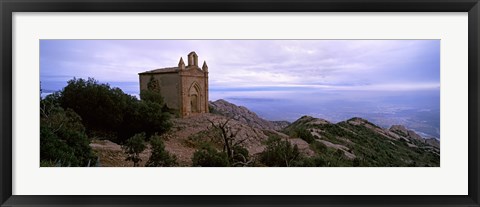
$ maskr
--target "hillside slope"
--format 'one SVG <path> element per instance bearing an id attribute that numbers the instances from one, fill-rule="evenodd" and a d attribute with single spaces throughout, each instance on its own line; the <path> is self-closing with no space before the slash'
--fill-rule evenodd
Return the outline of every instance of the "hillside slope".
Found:
<path id="1" fill-rule="evenodd" d="M 435 139 L 424 139 L 412 130 L 400 125 L 395 125 L 388 129 L 383 129 L 362 118 L 354 118 L 338 123 L 332 123 L 326 120 L 308 116 L 304 116 L 292 123 L 284 122 L 271 122 L 260 118 L 254 113 L 244 107 L 240 107 L 222 100 L 211 103 L 215 113 L 201 114 L 183 118 L 176 118 L 172 120 L 173 126 L 167 133 L 162 135 L 166 150 L 176 156 L 180 166 L 191 166 L 194 153 L 206 145 L 211 146 L 221 153 L 224 149 L 221 131 L 216 126 L 223 123 L 233 135 L 235 142 L 241 142 L 241 146 L 247 150 L 249 155 L 258 161 L 262 153 L 266 151 L 269 138 L 276 137 L 297 147 L 301 155 L 293 162 L 295 166 L 313 167 L 350 166 L 398 167 L 409 166 L 440 166 L 440 142 Z M 108 141 L 97 141 L 91 143 L 90 145 L 99 156 L 101 166 L 131 166 L 131 163 L 125 161 L 125 157 L 119 145 Z M 151 153 L 149 146 L 141 155 L 142 163 L 146 162 Z M 258 163 L 254 166 L 265 166 L 265 163 Z M 277 131 L 282 127 L 283 131 Z"/>
<path id="2" fill-rule="evenodd" d="M 237 121 L 225 116 L 214 114 L 201 114 L 185 118 L 176 118 L 172 120 L 173 126 L 171 130 L 162 136 L 165 144 L 165 149 L 177 157 L 180 166 L 191 166 L 194 152 L 206 144 L 213 146 L 220 151 L 222 150 L 222 141 L 219 135 L 212 126 L 212 122 L 215 124 L 228 122 L 229 127 L 236 135 L 236 140 L 245 140 L 241 145 L 248 150 L 250 155 L 256 156 L 264 150 L 266 141 L 270 135 L 277 135 L 287 140 L 291 143 L 298 146 L 301 153 L 306 156 L 312 156 L 314 153 L 308 144 L 304 140 L 297 138 L 290 138 L 284 134 L 275 131 L 251 127 L 239 121 Z M 125 156 L 121 155 L 120 146 L 110 142 L 96 141 L 90 145 L 97 153 L 100 157 L 101 166 L 127 166 L 132 163 L 124 162 Z M 142 154 L 142 163 L 149 157 L 148 150 Z"/>
<path id="3" fill-rule="evenodd" d="M 303 116 L 285 129 L 284 132 L 293 137 L 300 137 L 306 140 L 310 140 L 311 145 L 319 145 L 317 151 L 321 156 L 330 153 L 335 153 L 344 158 L 344 162 L 336 163 L 341 166 L 347 166 L 351 165 L 360 166 L 439 166 L 439 158 L 440 154 L 439 145 L 430 140 L 426 141 L 413 131 L 409 130 L 402 126 L 393 126 L 389 129 L 383 129 L 361 118 L 354 118 L 335 124 L 322 119 L 315 118 L 308 116 Z"/>

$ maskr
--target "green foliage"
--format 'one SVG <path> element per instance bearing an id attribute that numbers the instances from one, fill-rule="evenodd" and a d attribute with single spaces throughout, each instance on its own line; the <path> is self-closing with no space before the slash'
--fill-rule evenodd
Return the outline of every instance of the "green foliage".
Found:
<path id="1" fill-rule="evenodd" d="M 119 130 L 119 137 L 122 141 L 126 136 L 141 132 L 145 132 L 147 138 L 151 136 L 156 133 L 162 134 L 167 131 L 172 125 L 170 121 L 170 114 L 162 110 L 163 106 L 159 103 L 146 101 L 133 102 L 125 112 L 124 110 L 124 122 L 120 125 L 122 126 Z"/>
<path id="2" fill-rule="evenodd" d="M 315 141 L 311 143 L 310 142 L 310 146 L 315 152 L 320 153 L 324 153 L 328 151 L 328 147 L 326 145 L 319 141 Z"/>
<path id="3" fill-rule="evenodd" d="M 149 82 L 147 83 L 147 87 L 149 91 L 153 91 L 158 92 L 160 91 L 160 87 L 158 82 L 159 81 L 155 79 L 153 75 L 151 75 L 150 78 Z"/>
<path id="4" fill-rule="evenodd" d="M 165 150 L 165 147 L 163 141 L 160 136 L 156 135 L 155 135 L 150 138 L 150 142 L 152 149 L 152 153 L 149 159 L 146 164 L 146 167 L 168 167 L 175 166 L 178 164 L 175 155 L 171 155 L 168 151 Z"/>
<path id="5" fill-rule="evenodd" d="M 89 129 L 96 130 L 109 130 L 114 131 L 123 121 L 123 111 L 129 104 L 135 100 L 135 98 L 125 94 L 118 88 L 112 88 L 107 84 L 100 84 L 95 80 L 91 78 L 87 80 L 75 78 L 67 82 L 69 83 L 61 92 L 60 101 L 62 108 L 71 108 L 82 117 L 84 125 Z"/>
<path id="6" fill-rule="evenodd" d="M 125 140 L 138 133 L 143 132 L 149 137 L 155 133 L 164 134 L 171 126 L 170 120 L 170 115 L 167 111 L 162 98 L 159 93 L 149 92 L 142 92 L 141 96 L 145 96 L 145 101 L 139 101 L 134 97 L 124 93 L 120 88 L 112 88 L 107 84 L 101 84 L 92 78 L 87 80 L 75 78 L 67 82 L 68 84 L 55 98 L 61 107 L 73 109 L 82 118 L 82 122 L 89 134 L 94 135 L 98 134 L 112 136 L 107 138 L 122 144 Z"/>
<path id="7" fill-rule="evenodd" d="M 242 143 L 248 139 L 246 138 L 240 138 L 236 136 L 240 131 L 240 129 L 234 129 L 229 123 L 232 119 L 230 118 L 223 121 L 216 123 L 210 120 L 209 120 L 212 125 L 212 129 L 216 130 L 219 134 L 223 144 L 223 152 L 225 152 L 232 166 L 247 166 L 252 164 L 253 160 L 249 160 L 248 155 L 248 151 L 242 147 Z"/>
<path id="8" fill-rule="evenodd" d="M 232 166 L 236 167 L 237 166 L 246 166 L 249 161 L 249 153 L 247 149 L 243 147 L 239 146 L 234 146 L 232 150 L 233 152 L 233 156 L 231 159 Z"/>
<path id="9" fill-rule="evenodd" d="M 230 166 L 230 165 L 227 154 L 223 152 L 219 152 L 211 146 L 206 145 L 201 148 L 201 149 L 196 151 L 193 156 L 192 158 L 193 166 L 210 167 L 225 167 Z"/>
<path id="10" fill-rule="evenodd" d="M 297 134 L 300 138 L 304 140 L 308 143 L 312 143 L 315 140 L 311 133 L 311 132 L 304 128 L 300 128 L 297 132 Z"/>
<path id="11" fill-rule="evenodd" d="M 55 96 L 48 96 L 43 100 L 41 101 L 40 128 L 40 156 L 41 166 L 83 166 L 94 165 L 97 159 L 89 145 L 89 140 L 82 125 L 80 116 L 70 109 L 65 110 L 57 105 Z"/>
<path id="12" fill-rule="evenodd" d="M 161 105 L 165 104 L 164 103 L 164 100 L 160 93 L 161 92 L 150 90 L 141 90 L 140 93 L 140 97 L 142 101 L 145 101 L 158 103 Z"/>
<path id="13" fill-rule="evenodd" d="M 222 113 L 215 108 L 215 107 L 210 104 L 209 103 L 208 109 L 209 107 L 209 113 L 222 115 Z"/>
<path id="14" fill-rule="evenodd" d="M 360 162 L 361 162 L 359 158 L 354 158 L 353 163 L 353 167 L 357 167 L 360 166 Z"/>
<path id="15" fill-rule="evenodd" d="M 139 133 L 128 139 L 122 147 L 122 148 L 127 155 L 126 161 L 131 161 L 134 163 L 134 167 L 138 167 L 139 166 L 139 162 L 142 161 L 140 157 L 140 153 L 144 151 L 146 148 L 145 137 L 145 133 Z"/>
<path id="16" fill-rule="evenodd" d="M 286 140 L 281 140 L 281 138 L 277 136 L 270 136 L 266 143 L 267 147 L 260 155 L 260 161 L 264 164 L 268 166 L 281 167 L 287 167 L 291 166 L 295 163 L 301 161 L 302 157 L 301 156 L 297 145 L 292 146 L 290 142 Z"/>
<path id="17" fill-rule="evenodd" d="M 208 163 L 217 162 L 216 160 L 210 161 L 206 159 L 217 159 L 217 156 L 214 156 L 216 151 L 215 149 L 223 149 L 221 156 L 227 156 L 228 165 L 234 167 L 251 166 L 253 161 L 250 158 L 248 150 L 233 141 L 234 136 L 231 137 L 232 142 L 226 142 L 223 138 L 222 130 L 216 127 L 212 127 L 210 128 L 199 132 L 195 134 L 190 135 L 184 143 L 189 147 L 199 148 L 201 152 L 197 155 L 202 156 L 202 163 Z M 227 147 L 230 149 L 231 156 L 228 156 L 228 151 L 225 143 L 231 144 Z M 200 153 L 209 154 L 211 155 L 203 155 Z M 230 129 L 222 128 L 225 130 L 229 130 Z M 223 166 L 222 162 L 219 163 Z M 209 164 L 203 164 L 206 165 L 211 165 Z"/>
<path id="18" fill-rule="evenodd" d="M 292 164 L 292 166 L 297 167 L 324 167 L 328 165 L 326 161 L 322 157 L 318 156 L 313 156 L 315 157 L 303 157 L 300 159 L 295 160 Z"/>

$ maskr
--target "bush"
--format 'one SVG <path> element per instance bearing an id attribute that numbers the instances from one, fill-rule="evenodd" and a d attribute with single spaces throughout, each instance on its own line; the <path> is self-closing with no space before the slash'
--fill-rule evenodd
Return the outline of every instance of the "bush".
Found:
<path id="1" fill-rule="evenodd" d="M 281 138 L 277 136 L 270 136 L 266 143 L 267 145 L 265 151 L 260 154 L 260 161 L 268 166 L 283 167 L 287 167 L 292 166 L 295 162 L 299 162 L 302 158 L 297 145 L 292 146 L 290 142 L 286 140 L 281 140 Z"/>
<path id="2" fill-rule="evenodd" d="M 311 143 L 310 144 L 311 147 L 315 152 L 320 153 L 324 153 L 328 151 L 328 147 L 323 143 L 319 141 L 315 141 Z"/>
<path id="3" fill-rule="evenodd" d="M 158 103 L 145 101 L 139 101 L 131 104 L 124 112 L 124 120 L 121 126 L 118 130 L 118 137 L 120 142 L 133 135 L 140 132 L 146 132 L 146 138 L 148 138 L 154 134 L 162 134 L 166 132 L 172 125 L 170 121 L 171 117 L 169 113 L 163 111 L 162 108 L 163 106 Z"/>
<path id="4" fill-rule="evenodd" d="M 100 84 L 92 78 L 86 79 L 74 79 L 68 81 L 68 85 L 55 97 L 57 102 L 64 108 L 71 108 L 82 117 L 82 122 L 90 135 L 110 135 L 113 137 L 107 137 L 111 140 L 122 144 L 127 139 L 138 133 L 145 132 L 147 138 L 156 133 L 163 134 L 171 127 L 171 123 L 169 122 L 170 116 L 160 94 L 152 91 L 142 91 L 141 94 L 145 100 L 141 102 L 134 97 L 124 93 L 120 88 L 112 88 L 107 84 Z"/>
<path id="5" fill-rule="evenodd" d="M 86 134 L 80 118 L 75 112 L 69 109 L 65 110 L 50 102 L 52 97 L 48 97 L 41 101 L 40 140 L 40 156 L 41 166 L 90 166 L 94 165 L 97 159 L 89 145 L 89 140 Z"/>
<path id="6" fill-rule="evenodd" d="M 146 167 L 167 167 L 176 166 L 177 164 L 176 157 L 175 155 L 171 155 L 168 151 L 165 150 L 165 147 L 163 142 L 160 136 L 156 135 L 155 135 L 150 138 L 150 142 L 152 149 L 152 153 L 149 159 L 146 164 Z"/>
<path id="7" fill-rule="evenodd" d="M 326 160 L 325 162 L 324 158 L 317 156 L 313 157 L 303 157 L 294 161 L 291 166 L 298 167 L 323 167 L 328 166 Z"/>
<path id="8" fill-rule="evenodd" d="M 300 138 L 307 142 L 307 143 L 311 143 L 315 141 L 315 139 L 309 130 L 308 130 L 304 127 L 300 127 L 295 130 L 295 134 Z M 311 131 L 313 131 L 312 129 Z"/>
<path id="9" fill-rule="evenodd" d="M 140 93 L 140 97 L 142 101 L 153 102 L 163 105 L 164 104 L 164 100 L 160 93 L 158 91 L 146 90 L 141 90 Z"/>
<path id="10" fill-rule="evenodd" d="M 229 163 L 228 158 L 226 153 L 220 152 L 219 152 L 215 149 L 209 146 L 204 146 L 199 150 L 197 150 L 194 154 L 192 159 L 193 165 L 193 166 L 210 167 L 225 167 L 229 166 Z"/>
<path id="11" fill-rule="evenodd" d="M 140 153 L 144 151 L 146 149 L 145 138 L 145 133 L 141 133 L 135 135 L 126 141 L 122 148 L 127 155 L 126 161 L 131 161 L 134 163 L 134 167 L 138 167 L 139 166 L 139 162 L 142 161 L 140 157 Z"/>
<path id="12" fill-rule="evenodd" d="M 233 155 L 231 163 L 235 166 L 245 166 L 246 162 L 247 164 L 249 160 L 249 153 L 247 149 L 243 147 L 239 146 L 235 146 L 233 149 Z"/>
<path id="13" fill-rule="evenodd" d="M 112 88 L 107 84 L 100 84 L 95 80 L 91 78 L 87 80 L 75 78 L 67 82 L 69 83 L 61 92 L 59 99 L 62 107 L 72 109 L 81 116 L 84 124 L 89 130 L 100 130 L 115 131 L 119 125 L 120 126 L 123 121 L 123 112 L 135 98 L 123 93 L 119 88 Z"/>
<path id="14" fill-rule="evenodd" d="M 353 167 L 357 167 L 360 166 L 360 162 L 361 163 L 359 158 L 354 158 L 352 165 Z"/>

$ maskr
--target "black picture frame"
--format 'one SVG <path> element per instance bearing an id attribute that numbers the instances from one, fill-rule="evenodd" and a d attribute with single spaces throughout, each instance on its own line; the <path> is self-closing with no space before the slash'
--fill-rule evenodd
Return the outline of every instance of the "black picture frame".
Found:
<path id="1" fill-rule="evenodd" d="M 479 20 L 480 6 L 478 0 L 346 0 L 240 0 L 222 1 L 218 0 L 85 0 L 0 0 L 1 24 L 0 61 L 1 65 L 0 82 L 0 113 L 1 117 L 0 126 L 0 174 L 0 205 L 5 206 L 159 206 L 271 206 L 277 205 L 290 206 L 438 206 L 480 206 L 479 195 L 479 143 L 480 129 L 478 121 L 479 117 L 479 57 Z M 75 196 L 38 196 L 12 195 L 12 63 L 12 12 L 468 12 L 468 133 L 468 182 L 468 195 L 463 196 L 451 195 L 425 196 L 378 196 L 374 195 L 366 196 L 251 196 L 246 195 L 238 196 L 108 196 L 79 195 Z"/>

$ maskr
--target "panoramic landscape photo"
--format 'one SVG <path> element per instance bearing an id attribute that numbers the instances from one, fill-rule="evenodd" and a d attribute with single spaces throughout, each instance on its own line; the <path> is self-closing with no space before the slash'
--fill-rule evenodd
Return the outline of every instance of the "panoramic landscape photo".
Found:
<path id="1" fill-rule="evenodd" d="M 440 167 L 440 40 L 40 40 L 40 167 Z"/>

